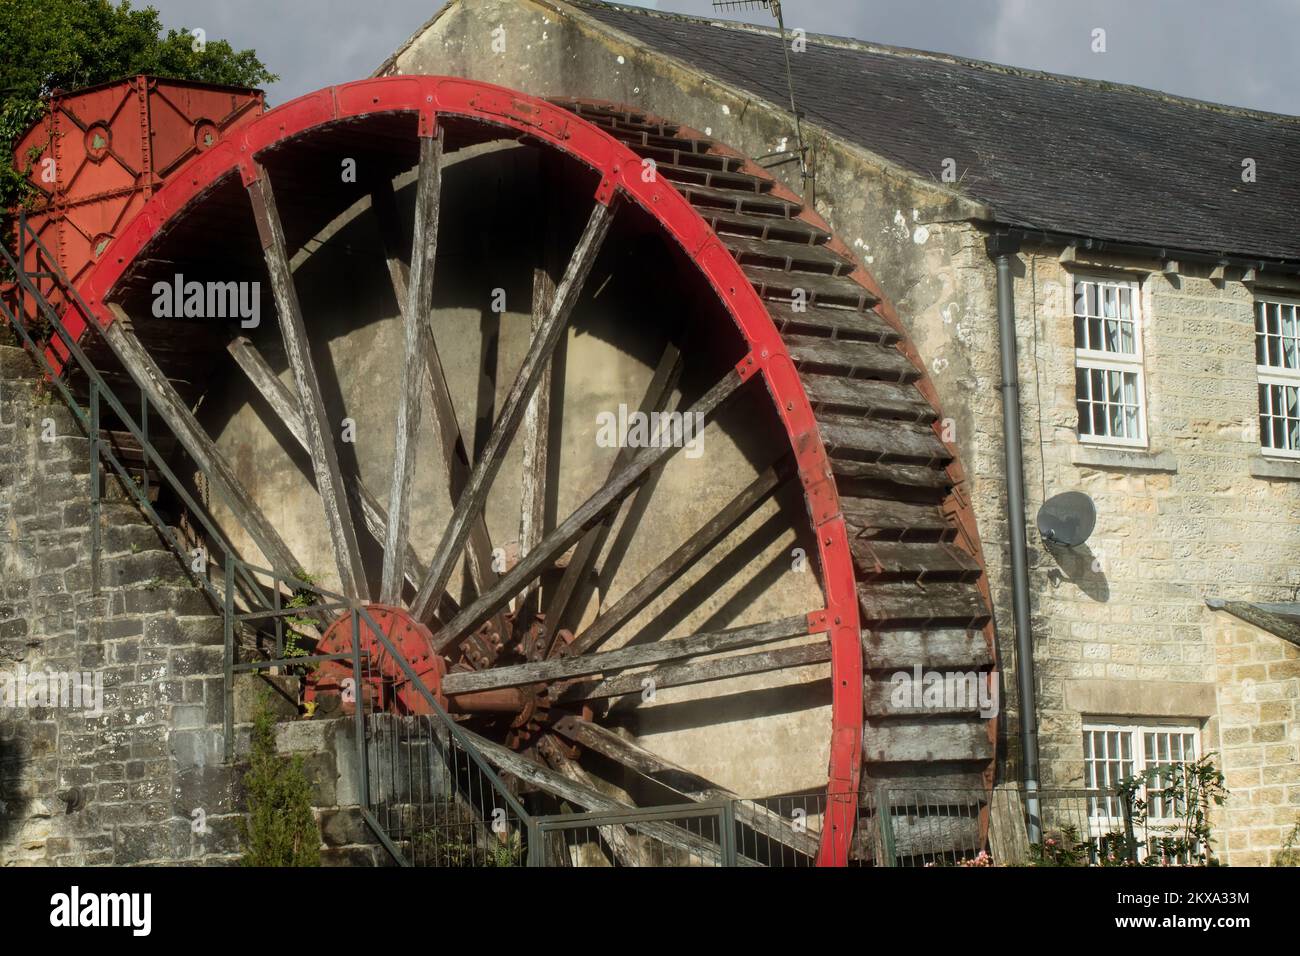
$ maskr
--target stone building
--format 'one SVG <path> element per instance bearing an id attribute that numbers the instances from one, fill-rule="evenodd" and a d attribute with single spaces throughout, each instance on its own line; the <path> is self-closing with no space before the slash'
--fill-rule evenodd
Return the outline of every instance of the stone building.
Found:
<path id="1" fill-rule="evenodd" d="M 1186 100 L 1161 93 L 799 32 L 790 53 L 796 125 L 776 31 L 581 0 L 450 0 L 375 75 L 440 74 L 496 83 L 536 97 L 605 100 L 673 119 L 749 156 L 814 209 L 880 284 L 924 370 L 942 441 L 958 450 L 992 601 L 1001 702 L 994 783 L 1023 779 L 1019 640 L 1032 654 L 1040 785 L 1048 791 L 1108 786 L 1150 764 L 1215 753 L 1232 794 L 1219 819 L 1219 856 L 1232 865 L 1272 863 L 1300 818 L 1300 649 L 1294 561 L 1300 554 L 1300 255 L 1300 119 Z M 237 854 L 238 782 L 224 760 L 222 626 L 138 511 L 112 500 L 102 559 L 107 594 L 93 588 L 82 552 L 91 521 L 82 483 L 88 444 L 16 348 L 0 353 L 0 664 L 104 673 L 103 713 L 92 717 L 40 710 L 0 723 L 0 855 L 7 862 L 231 862 Z M 745 688 L 776 701 L 765 738 L 743 701 L 699 707 L 687 722 L 646 715 L 634 739 L 662 744 L 659 754 L 735 790 L 762 779 L 765 797 L 825 790 L 826 750 L 793 744 L 812 726 L 824 742 L 826 702 L 794 707 L 801 690 L 763 677 Z M 348 206 L 319 233 L 304 228 L 292 268 L 319 281 L 305 303 L 325 323 L 346 404 L 368 391 L 403 344 L 385 269 L 353 272 L 348 253 L 375 241 L 366 204 Z M 233 385 L 205 400 L 204 423 L 296 551 L 328 566 L 330 539 L 298 448 L 275 428 L 259 433 L 266 409 L 223 352 L 211 364 Z M 299 721 L 282 727 L 281 747 L 310 758 L 325 840 L 339 863 L 377 859 L 359 818 L 347 722 Z M 470 202 L 458 203 L 442 225 L 462 263 L 448 314 L 476 330 L 445 346 L 454 391 L 484 395 L 476 358 L 483 244 Z M 538 165 L 521 150 L 473 153 L 487 170 L 448 162 L 451 196 L 489 196 L 493 224 L 536 199 Z M 629 382 L 650 382 L 656 353 L 638 339 L 620 351 L 596 335 L 577 338 L 569 363 L 582 369 L 584 413 Z M 778 612 L 816 591 L 807 577 L 784 574 L 712 586 L 691 622 Z M 682 490 L 700 479 L 688 464 L 668 476 L 668 516 L 643 528 L 628 563 L 644 572 L 708 514 Z M 1067 548 L 1044 541 L 1033 520 L 1043 502 L 1065 491 L 1084 491 L 1096 505 L 1097 525 L 1085 544 Z M 778 519 L 799 507 L 766 500 L 752 523 L 779 528 L 747 562 L 778 569 L 799 539 Z M 510 307 L 501 353 L 517 363 L 530 343 L 529 310 Z M 956 726 L 966 765 L 989 760 L 982 723 Z M 725 436 L 724 469 L 741 488 L 753 477 L 742 445 Z M 394 454 L 391 445 L 357 462 L 358 475 L 382 488 Z M 517 488 L 488 520 L 500 541 L 519 527 Z M 446 521 L 449 504 L 419 487 L 416 522 Z M 1008 515 L 1009 473 L 1023 472 L 1025 533 Z M 1029 627 L 1017 628 L 1017 538 L 1028 546 L 1023 576 Z M 372 405 L 356 415 L 362 432 L 379 431 L 392 410 Z M 899 737 L 921 763 L 939 749 L 923 733 Z M 673 304 L 647 296 L 614 304 L 654 316 Z M 561 454 L 604 465 L 589 443 L 569 438 Z M 1021 430 L 1008 455 L 1005 396 Z M 247 749 L 247 707 L 237 710 L 237 750 Z M 39 440 L 46 418 L 56 420 L 57 442 Z M 264 336 L 282 382 L 293 380 Z M 532 269 L 522 244 L 507 253 Z M 413 193 L 414 172 L 393 182 Z"/>
<path id="2" fill-rule="evenodd" d="M 1219 852 L 1228 863 L 1265 864 L 1300 819 L 1300 653 L 1292 628 L 1245 622 L 1226 609 L 1295 599 L 1300 533 L 1299 313 L 1300 120 L 1139 89 L 831 37 L 810 36 L 791 53 L 794 92 L 813 179 L 803 183 L 797 163 L 771 169 L 814 205 L 880 281 L 925 359 L 966 466 L 993 589 L 1004 692 L 1008 779 L 1016 779 L 1018 703 L 999 362 L 996 266 L 986 245 L 991 236 L 1010 236 L 1029 555 L 1028 571 L 1043 787 L 1100 786 L 1187 743 L 1197 755 L 1216 753 L 1230 789 Z M 450 72 L 550 96 L 598 97 L 671 116 L 759 158 L 781 153 L 797 142 L 776 30 L 576 0 L 461 0 L 439 10 L 378 72 Z M 1096 504 L 1097 528 L 1083 547 L 1049 547 L 1034 529 L 1034 513 L 1047 498 L 1071 489 L 1086 492 Z"/>

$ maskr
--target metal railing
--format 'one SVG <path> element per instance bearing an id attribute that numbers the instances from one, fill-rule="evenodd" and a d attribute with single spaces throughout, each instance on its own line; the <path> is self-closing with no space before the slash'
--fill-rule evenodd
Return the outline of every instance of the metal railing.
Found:
<path id="1" fill-rule="evenodd" d="M 521 865 L 526 849 L 523 839 L 532 817 L 425 685 L 412 666 L 365 607 L 315 583 L 230 559 L 225 567 L 224 594 L 227 756 L 233 755 L 234 674 L 241 672 L 309 666 L 336 660 L 351 664 L 351 684 L 343 699 L 352 705 L 355 734 L 355 782 L 362 816 L 398 865 Z M 348 611 L 350 638 L 349 653 L 285 656 L 285 619 Z M 421 695 L 429 713 L 405 716 L 367 708 L 378 696 L 369 690 L 394 679 L 383 674 L 364 646 L 363 629 L 367 640 L 378 646 L 374 655 L 397 664 L 410 687 Z M 254 621 L 269 621 L 274 650 L 269 656 L 239 663 L 237 628 Z M 240 571 L 272 582 L 268 597 L 258 606 L 241 612 L 234 604 L 236 577 Z M 280 596 L 286 588 L 297 596 L 311 595 L 306 606 L 286 607 Z"/>
<path id="2" fill-rule="evenodd" d="M 227 761 L 234 758 L 234 679 L 235 673 L 312 665 L 333 660 L 351 661 L 356 695 L 356 781 L 365 820 L 397 862 L 405 865 L 420 856 L 421 844 L 406 826 L 398 826 L 386 789 L 372 790 L 368 765 L 379 749 L 375 720 L 379 715 L 365 713 L 364 682 L 376 676 L 362 648 L 361 630 L 401 667 L 410 683 L 424 695 L 431 714 L 422 718 L 426 741 L 440 741 L 443 761 L 456 783 L 445 791 L 462 809 L 489 806 L 494 821 L 498 807 L 513 815 L 518 833 L 526 832 L 531 818 L 459 727 L 446 713 L 365 608 L 300 577 L 245 563 L 158 450 L 150 436 L 147 396 L 131 369 L 127 370 L 140 392 L 138 421 L 65 327 L 48 296 L 59 292 L 66 307 L 78 310 L 88 329 L 99 329 L 93 313 L 21 213 L 17 222 L 17 253 L 0 241 L 0 262 L 14 275 L 14 297 L 0 296 L 0 309 L 16 337 L 63 399 L 89 443 L 90 469 L 92 589 L 99 591 L 100 521 L 105 478 L 115 478 L 130 500 L 137 505 L 223 619 L 225 640 L 224 669 L 225 684 L 224 743 Z M 351 653 L 285 657 L 285 618 L 297 615 L 308 617 L 341 610 L 352 611 Z M 202 530 L 206 546 L 199 569 L 194 567 L 185 541 L 151 502 L 148 474 L 151 466 Z M 100 435 L 105 410 L 110 411 L 138 444 L 143 458 L 139 480 Z M 270 640 L 274 649 L 269 656 L 240 661 L 241 640 L 249 630 Z M 89 405 L 83 408 L 63 372 L 71 367 L 87 378 Z M 30 302 L 48 326 L 49 338 L 39 342 L 32 334 L 23 303 Z M 63 369 L 55 369 L 46 350 L 57 341 L 68 355 Z M 307 607 L 287 607 L 283 598 L 286 589 L 292 594 L 312 594 Z M 379 815 L 397 830 L 394 840 Z M 24 265 L 31 252 L 35 268 Z"/>
<path id="3" fill-rule="evenodd" d="M 99 590 L 100 514 L 105 481 L 115 479 L 178 557 L 224 621 L 226 703 L 223 726 L 227 760 L 234 758 L 234 684 L 235 674 L 340 662 L 351 665 L 354 692 L 355 781 L 364 819 L 394 859 L 402 865 L 465 866 L 813 866 L 828 802 L 824 793 L 751 800 L 719 800 L 670 806 L 538 816 L 529 814 L 459 725 L 447 713 L 365 608 L 306 579 L 245 563 L 158 450 L 150 435 L 147 397 L 141 388 L 137 420 L 63 325 L 40 283 L 61 292 L 65 303 L 96 329 L 92 312 L 20 214 L 17 257 L 0 242 L 0 263 L 12 269 L 19 295 L 11 302 L 0 296 L 0 308 L 14 333 L 64 400 L 90 443 L 92 586 Z M 1097 790 L 1047 790 L 1038 792 L 1044 844 L 1028 844 L 1024 803 L 1017 789 L 896 789 L 877 787 L 837 799 L 856 799 L 857 823 L 850 855 L 852 866 L 961 866 L 986 856 L 996 863 L 1050 862 L 1060 853 L 1096 863 L 1115 852 L 1116 834 L 1134 835 L 1128 820 L 1114 818 L 1115 795 Z M 285 620 L 297 615 L 309 617 L 350 611 L 351 639 L 348 653 L 286 656 Z M 427 715 L 405 716 L 368 710 L 367 685 L 383 680 L 362 639 L 362 627 L 379 655 L 391 657 L 427 706 Z M 200 527 L 208 548 L 202 573 L 191 567 L 186 543 L 152 504 L 148 475 L 151 467 Z M 23 296 L 34 303 L 76 370 L 87 378 L 89 401 L 85 408 L 32 334 L 22 310 Z M 107 410 L 140 445 L 140 480 L 100 434 Z M 305 607 L 288 606 L 285 593 L 311 596 Z M 256 656 L 240 660 L 251 631 Z M 34 251 L 37 268 L 25 271 L 23 262 Z"/>

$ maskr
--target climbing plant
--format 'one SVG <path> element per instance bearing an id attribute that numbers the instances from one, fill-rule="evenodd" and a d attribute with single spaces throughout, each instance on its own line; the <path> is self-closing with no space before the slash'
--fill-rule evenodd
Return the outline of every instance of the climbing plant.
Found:
<path id="1" fill-rule="evenodd" d="M 1211 819 L 1212 808 L 1223 804 L 1229 794 L 1224 776 L 1212 759 L 1217 755 L 1210 753 L 1193 762 L 1153 766 L 1120 782 L 1117 791 L 1121 801 L 1130 806 L 1134 831 L 1146 833 L 1150 851 L 1143 862 L 1151 864 L 1178 863 L 1197 865 L 1217 865 L 1212 849 L 1215 842 Z M 1153 805 L 1162 810 L 1158 819 L 1153 819 L 1151 813 Z"/>
<path id="2" fill-rule="evenodd" d="M 312 789 L 305 773 L 301 755 L 286 757 L 277 753 L 275 741 L 276 716 L 271 707 L 269 696 L 264 695 L 254 718 L 249 766 L 242 778 L 249 812 L 240 827 L 243 850 L 242 864 L 246 866 L 271 867 L 317 866 L 320 862 L 320 832 L 312 811 Z"/>

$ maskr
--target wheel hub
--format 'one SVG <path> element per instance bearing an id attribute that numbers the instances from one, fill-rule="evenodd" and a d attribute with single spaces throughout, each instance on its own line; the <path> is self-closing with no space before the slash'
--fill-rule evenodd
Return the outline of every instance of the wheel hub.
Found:
<path id="1" fill-rule="evenodd" d="M 345 611 L 327 628 L 317 648 L 317 654 L 344 656 L 322 662 L 309 677 L 305 697 L 323 712 L 353 713 L 359 692 L 367 711 L 390 711 L 407 714 L 431 714 L 430 694 L 444 710 L 458 714 L 509 715 L 508 742 L 518 747 L 544 728 L 550 707 L 547 685 L 538 684 L 446 696 L 442 688 L 443 679 L 449 671 L 466 671 L 493 666 L 505 640 L 487 625 L 464 642 L 459 662 L 449 669 L 447 660 L 435 650 L 434 632 L 403 608 L 379 604 L 367 604 L 363 615 Z M 360 681 L 359 689 L 353 659 L 354 630 L 358 640 Z M 562 631 L 551 656 L 558 656 L 572 636 Z M 416 687 L 411 672 L 428 692 L 428 696 Z M 377 626 L 387 640 L 379 640 L 370 622 Z M 529 633 L 540 631 L 540 620 Z"/>

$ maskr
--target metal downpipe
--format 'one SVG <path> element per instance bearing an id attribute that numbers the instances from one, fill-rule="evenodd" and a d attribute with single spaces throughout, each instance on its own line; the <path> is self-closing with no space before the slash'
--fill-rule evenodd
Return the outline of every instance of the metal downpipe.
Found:
<path id="1" fill-rule="evenodd" d="M 1042 843 L 1042 831 L 1039 801 L 1039 764 L 1036 696 L 1027 563 L 1027 546 L 1017 346 L 1011 264 L 1021 245 L 1017 237 L 1003 234 L 988 237 L 986 250 L 996 264 L 998 327 L 1001 365 L 1001 384 L 1011 565 L 1021 752 L 1029 843 Z"/>

